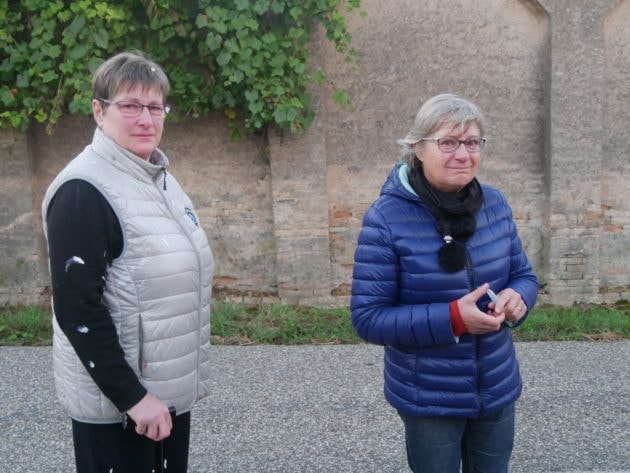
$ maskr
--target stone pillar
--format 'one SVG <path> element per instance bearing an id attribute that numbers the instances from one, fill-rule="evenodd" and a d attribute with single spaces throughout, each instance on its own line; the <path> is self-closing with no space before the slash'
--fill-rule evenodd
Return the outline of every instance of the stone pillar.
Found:
<path id="1" fill-rule="evenodd" d="M 551 71 L 549 97 L 548 190 L 549 203 L 547 216 L 549 229 L 547 291 L 555 304 L 569 304 L 575 301 L 598 302 L 600 286 L 599 237 L 602 218 L 601 207 L 601 160 L 603 141 L 602 131 L 604 96 L 604 20 L 607 13 L 615 5 L 615 0 L 540 0 L 549 13 L 551 33 Z"/>
<path id="2" fill-rule="evenodd" d="M 325 129 L 325 110 L 322 99 L 323 87 L 312 91 L 312 108 L 316 115 L 311 126 L 304 134 L 295 135 L 270 131 L 269 141 L 274 227 L 276 246 L 276 277 L 279 297 L 286 302 L 307 305 L 334 304 L 331 294 L 331 271 L 329 239 L 329 215 Z M 314 37 L 310 63 L 315 67 L 320 63 L 320 50 L 321 38 Z"/>
<path id="3" fill-rule="evenodd" d="M 38 285 L 38 270 L 39 258 L 38 254 L 36 218 L 33 211 L 34 196 L 32 190 L 32 167 L 28 157 L 27 135 L 11 129 L 0 129 L 0 296 L 0 304 L 18 305 L 41 303 L 40 292 Z"/>
<path id="4" fill-rule="evenodd" d="M 323 115 L 318 111 L 316 120 L 305 136 L 270 136 L 270 156 L 274 225 L 277 252 L 276 261 L 276 277 L 279 296 L 284 302 L 319 305 L 330 297 L 331 291 L 328 208 L 326 177 L 326 158 L 322 127 Z"/>
<path id="5" fill-rule="evenodd" d="M 605 97 L 604 142 L 602 153 L 602 212 L 604 220 L 600 240 L 600 293 L 602 302 L 612 303 L 621 300 L 630 300 L 630 272 L 628 268 L 630 261 L 630 203 L 628 196 L 630 189 L 630 131 L 627 125 L 630 121 L 630 97 L 628 90 L 630 65 L 630 0 L 622 0 L 608 13 L 604 27 L 606 53 L 605 57 L 606 81 L 603 88 Z"/>

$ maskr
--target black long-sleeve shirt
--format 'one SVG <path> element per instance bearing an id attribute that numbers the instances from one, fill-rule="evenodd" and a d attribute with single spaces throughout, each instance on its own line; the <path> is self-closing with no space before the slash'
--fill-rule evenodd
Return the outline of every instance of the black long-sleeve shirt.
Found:
<path id="1" fill-rule="evenodd" d="M 76 179 L 64 183 L 55 194 L 49 205 L 47 214 L 48 240 L 54 309 L 57 322 L 72 345 L 81 361 L 97 385 L 122 413 L 127 411 L 143 398 L 146 391 L 125 359 L 110 313 L 102 300 L 108 268 L 116 257 L 120 256 L 124 243 L 120 222 L 104 196 L 93 186 L 85 181 Z"/>

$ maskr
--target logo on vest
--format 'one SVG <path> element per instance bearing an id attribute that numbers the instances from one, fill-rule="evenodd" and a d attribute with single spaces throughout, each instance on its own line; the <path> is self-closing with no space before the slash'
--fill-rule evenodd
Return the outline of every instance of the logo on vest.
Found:
<path id="1" fill-rule="evenodd" d="M 185 211 L 188 216 L 197 227 L 199 226 L 199 221 L 196 215 L 192 209 L 187 207 L 185 207 Z"/>

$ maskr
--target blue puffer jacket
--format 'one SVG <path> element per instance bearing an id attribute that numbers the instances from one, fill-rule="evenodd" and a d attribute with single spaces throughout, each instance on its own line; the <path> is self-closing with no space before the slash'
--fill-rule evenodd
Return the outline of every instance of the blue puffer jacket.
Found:
<path id="1" fill-rule="evenodd" d="M 496 293 L 510 286 L 521 295 L 529 310 L 535 305 L 539 284 L 524 252 L 506 199 L 497 189 L 483 185 L 484 202 L 477 215 L 477 231 L 466 243 L 469 259 L 467 268 L 455 273 L 447 273 L 440 268 L 437 255 L 444 241 L 436 229 L 436 221 L 409 184 L 407 165 L 398 163 L 383 186 L 380 196 L 366 213 L 355 254 L 351 305 L 352 321 L 356 331 L 366 341 L 385 346 L 385 396 L 392 406 L 407 415 L 473 417 L 490 414 L 516 400 L 521 392 L 522 384 L 510 329 L 506 327 L 495 333 L 480 335 L 463 334 L 457 341 L 451 326 L 449 304 L 487 281 Z M 478 307 L 485 312 L 490 301 L 486 296 L 478 301 Z"/>

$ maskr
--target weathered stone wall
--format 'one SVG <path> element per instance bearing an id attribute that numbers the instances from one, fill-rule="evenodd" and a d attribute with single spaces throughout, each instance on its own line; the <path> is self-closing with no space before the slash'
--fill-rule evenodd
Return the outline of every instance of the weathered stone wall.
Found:
<path id="1" fill-rule="evenodd" d="M 607 13 L 604 23 L 604 45 L 605 49 L 604 62 L 602 140 L 602 148 L 600 156 L 593 156 L 593 160 L 601 164 L 601 193 L 599 267 L 599 278 L 600 298 L 610 301 L 629 297 L 630 289 L 630 200 L 628 196 L 630 189 L 630 113 L 630 1 L 625 0 Z"/>
<path id="2" fill-rule="evenodd" d="M 28 151 L 28 143 L 25 135 L 5 130 L 0 130 L 0 303 L 17 304 L 21 303 L 30 304 L 39 302 L 39 286 L 36 278 L 40 256 L 37 246 L 37 232 L 35 215 L 33 211 L 34 197 L 31 183 L 33 174 Z"/>
<path id="3" fill-rule="evenodd" d="M 396 139 L 405 136 L 421 103 L 437 93 L 449 91 L 465 95 L 480 105 L 486 117 L 488 143 L 479 172 L 479 179 L 502 189 L 511 203 L 524 243 L 543 285 L 543 303 L 608 302 L 630 297 L 630 204 L 625 195 L 630 189 L 630 110 L 630 0 L 391 0 L 362 0 L 367 17 L 351 16 L 349 25 L 362 60 L 358 68 L 349 67 L 320 34 L 312 43 L 313 64 L 327 72 L 326 86 L 314 92 L 315 123 L 304 135 L 248 136 L 233 144 L 221 114 L 167 125 L 162 145 L 172 161 L 172 170 L 191 197 L 207 231 L 216 261 L 215 288 L 233 297 L 275 299 L 306 304 L 346 304 L 355 245 L 364 212 L 379 193 L 381 185 L 398 158 Z M 94 126 L 89 118 L 65 117 L 50 137 L 37 125 L 26 134 L 0 129 L 0 303 L 33 303 L 48 298 L 46 252 L 42 237 L 39 206 L 46 186 L 63 165 L 89 142 Z M 352 101 L 350 109 L 336 106 L 331 99 L 334 88 L 347 88 Z"/>
<path id="4" fill-rule="evenodd" d="M 331 82 L 350 91 L 355 109 L 332 112 L 334 104 L 327 103 L 327 130 L 329 193 L 331 204 L 331 245 L 334 286 L 346 288 L 351 276 L 353 251 L 363 213 L 377 196 L 386 177 L 400 156 L 396 141 L 406 135 L 421 104 L 433 95 L 443 92 L 455 92 L 470 98 L 481 106 L 486 118 L 488 143 L 480 169 L 480 180 L 501 188 L 514 206 L 514 213 L 532 261 L 539 269 L 543 264 L 544 227 L 542 223 L 545 205 L 544 178 L 545 93 L 547 88 L 549 44 L 548 20 L 544 11 L 533 3 L 512 1 L 455 2 L 402 0 L 395 3 L 363 0 L 369 15 L 364 19 L 356 18 L 353 22 L 353 40 L 362 48 L 362 64 L 358 72 L 344 66 L 331 49 L 326 55 Z"/>

